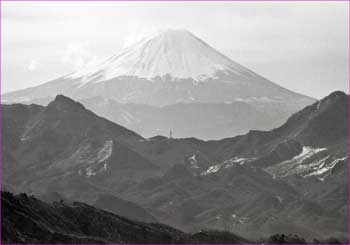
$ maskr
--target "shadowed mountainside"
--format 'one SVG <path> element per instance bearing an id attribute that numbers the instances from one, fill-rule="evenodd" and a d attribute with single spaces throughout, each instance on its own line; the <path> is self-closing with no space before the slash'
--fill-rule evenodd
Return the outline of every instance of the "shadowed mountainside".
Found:
<path id="1" fill-rule="evenodd" d="M 219 231 L 203 231 L 191 234 L 183 232 L 165 225 L 157 223 L 147 223 L 134 221 L 96 208 L 80 202 L 67 202 L 61 201 L 50 204 L 46 203 L 26 194 L 14 195 L 8 192 L 1 192 L 2 216 L 1 233 L 2 231 L 2 244 L 78 244 L 82 243 L 87 244 L 110 244 L 114 243 L 141 244 L 155 244 L 157 243 L 166 244 L 242 244 L 251 243 L 264 244 L 268 243 L 273 244 L 303 244 L 308 243 L 304 239 L 295 235 L 276 234 L 266 239 L 261 239 L 258 241 L 251 241 L 231 233 Z M 341 243 L 337 240 L 332 238 L 322 241 L 314 240 L 313 243 L 323 243 L 332 244 Z"/>
<path id="2" fill-rule="evenodd" d="M 1 192 L 2 210 L 2 244 L 20 244 L 25 243 L 38 244 L 43 243 L 48 244 L 53 243 L 63 244 L 90 243 L 99 244 L 110 243 L 149 244 L 163 243 L 167 244 L 178 243 L 206 243 L 210 242 L 221 243 L 246 243 L 250 241 L 243 238 L 227 233 L 211 232 L 216 235 L 211 235 L 204 232 L 197 234 L 187 234 L 181 231 L 162 224 L 137 222 L 93 207 L 83 203 L 77 202 L 72 203 L 58 202 L 51 204 L 46 203 L 25 194 L 14 196 L 10 193 L 6 192 Z"/>
<path id="3" fill-rule="evenodd" d="M 59 96 L 46 107 L 31 105 L 3 105 L 3 118 L 4 136 L 3 141 L 3 178 L 6 189 L 16 192 L 24 192 L 41 197 L 46 200 L 55 195 L 66 200 L 76 200 L 99 205 L 99 197 L 107 195 L 109 203 L 98 207 L 120 214 L 117 210 L 123 210 L 122 215 L 134 218 L 136 213 L 144 222 L 153 217 L 158 221 L 189 232 L 195 232 L 205 229 L 225 230 L 254 239 L 278 233 L 290 233 L 297 234 L 309 240 L 314 238 L 325 239 L 332 236 L 343 240 L 346 235 L 346 201 L 347 186 L 346 171 L 348 158 L 347 151 L 347 112 L 349 97 L 341 92 L 335 92 L 293 115 L 280 127 L 270 131 L 251 131 L 247 134 L 215 141 L 204 141 L 192 138 L 182 139 L 170 139 L 162 136 L 146 139 L 127 129 L 98 116 L 67 97 Z M 138 207 L 127 205 L 130 201 Z M 120 204 L 122 208 L 112 209 Z"/>

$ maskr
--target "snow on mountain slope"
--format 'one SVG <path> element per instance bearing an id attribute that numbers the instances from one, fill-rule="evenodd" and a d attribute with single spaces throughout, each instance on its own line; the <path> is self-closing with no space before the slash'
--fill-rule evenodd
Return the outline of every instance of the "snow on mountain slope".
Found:
<path id="1" fill-rule="evenodd" d="M 314 102 L 312 98 L 293 92 L 274 83 L 235 62 L 207 44 L 190 32 L 185 30 L 169 30 L 158 32 L 130 46 L 118 54 L 113 55 L 100 62 L 91 64 L 79 70 L 38 86 L 9 93 L 2 96 L 2 101 L 7 104 L 16 103 L 28 103 L 45 104 L 55 98 L 58 93 L 82 102 L 98 98 L 92 103 L 83 104 L 96 113 L 126 127 L 136 131 L 144 136 L 150 137 L 160 134 L 167 135 L 169 130 L 173 130 L 177 137 L 197 137 L 205 139 L 217 139 L 244 133 L 252 129 L 259 130 L 269 130 L 279 126 L 293 113 Z"/>
<path id="2" fill-rule="evenodd" d="M 198 82 L 210 78 L 215 78 L 215 74 L 219 71 L 228 71 L 247 78 L 259 78 L 259 76 L 231 60 L 211 47 L 188 31 L 184 30 L 175 30 L 170 29 L 156 33 L 147 37 L 121 52 L 120 54 L 114 55 L 97 64 L 91 64 L 84 68 L 68 76 L 75 79 L 83 77 L 82 84 L 92 81 L 97 82 L 108 80 L 116 77 L 127 76 L 131 76 L 150 79 L 158 77 L 168 76 L 185 79 L 190 78 Z"/>

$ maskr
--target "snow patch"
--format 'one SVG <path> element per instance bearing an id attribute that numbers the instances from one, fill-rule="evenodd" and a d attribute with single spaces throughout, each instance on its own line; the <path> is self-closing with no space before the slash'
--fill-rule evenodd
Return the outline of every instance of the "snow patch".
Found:
<path id="1" fill-rule="evenodd" d="M 229 168 L 235 165 L 242 165 L 247 162 L 249 162 L 255 160 L 255 158 L 243 158 L 236 157 L 229 159 L 222 162 L 218 164 L 216 164 L 210 167 L 205 171 L 200 174 L 203 176 L 218 172 L 220 169 L 225 168 Z"/>
<path id="2" fill-rule="evenodd" d="M 82 159 L 79 160 L 86 162 L 89 166 L 84 169 L 85 175 L 87 177 L 89 177 L 94 176 L 100 173 L 108 171 L 108 164 L 106 161 L 111 157 L 113 148 L 113 141 L 111 140 L 107 140 L 101 148 L 87 159 L 86 160 Z M 82 176 L 83 175 L 83 171 L 79 169 L 78 174 Z"/>
<path id="3" fill-rule="evenodd" d="M 322 102 L 321 103 L 321 99 L 317 104 L 317 108 L 316 108 L 318 111 L 320 107 Z"/>
<path id="4" fill-rule="evenodd" d="M 197 159 L 197 155 L 195 153 L 194 155 L 188 158 L 191 168 L 195 168 L 197 169 L 199 168 Z"/>
<path id="5" fill-rule="evenodd" d="M 296 164 L 300 164 L 307 159 L 320 152 L 327 150 L 327 148 L 314 148 L 306 146 L 303 146 L 302 152 L 298 155 L 293 157 L 291 160 L 287 160 L 281 163 L 280 164 L 280 165 L 284 165 L 287 163 L 291 162 L 295 162 Z"/>
<path id="6" fill-rule="evenodd" d="M 280 204 L 283 202 L 283 198 L 281 196 L 277 195 L 275 195 L 276 199 L 278 200 Z"/>
<path id="7" fill-rule="evenodd" d="M 305 164 L 305 160 L 306 161 L 318 153 L 323 152 L 327 150 L 327 148 L 314 148 L 307 146 L 303 146 L 302 152 L 298 155 L 289 160 L 284 161 L 276 165 L 266 168 L 265 171 L 269 173 L 273 176 L 285 177 L 290 175 L 297 174 L 301 174 L 306 173 L 313 170 L 313 169 L 323 167 L 326 161 L 330 156 L 326 156 L 320 159 L 307 164 Z"/>
<path id="8" fill-rule="evenodd" d="M 272 98 L 264 97 L 257 97 L 239 98 L 235 99 L 235 101 L 242 102 L 251 103 L 255 103 L 255 104 L 259 103 L 263 103 L 265 104 L 269 103 L 270 104 L 282 103 L 286 100 L 285 99 L 280 97 L 281 96 L 277 96 Z"/>
<path id="9" fill-rule="evenodd" d="M 322 175 L 328 172 L 333 169 L 336 165 L 338 163 L 347 159 L 347 157 L 343 157 L 343 158 L 336 159 L 331 162 L 330 164 L 326 165 L 325 166 L 325 162 L 324 162 L 318 166 L 315 167 L 313 172 L 310 173 L 304 176 L 305 177 L 315 176 Z"/>
<path id="10" fill-rule="evenodd" d="M 243 165 L 245 162 L 253 160 L 252 158 L 249 159 L 245 158 L 241 158 L 235 157 L 231 159 L 229 159 L 223 162 L 224 165 L 226 165 L 225 168 L 231 167 L 232 166 L 236 164 Z"/>
<path id="11" fill-rule="evenodd" d="M 107 140 L 101 150 L 97 153 L 97 162 L 99 163 L 103 162 L 109 158 L 112 154 L 113 145 L 113 141 L 112 140 Z"/>
<path id="12" fill-rule="evenodd" d="M 246 217 L 241 216 L 241 217 L 234 213 L 231 216 L 231 217 L 233 220 L 234 221 L 234 225 L 237 224 L 246 224 L 249 219 L 250 218 Z"/>
<path id="13" fill-rule="evenodd" d="M 222 165 L 216 165 L 209 167 L 206 171 L 202 173 L 202 175 L 206 175 L 218 172 L 220 170 L 221 166 Z"/>
<path id="14" fill-rule="evenodd" d="M 89 167 L 85 169 L 86 171 L 86 175 L 87 177 L 94 176 L 97 174 L 93 171 L 92 167 Z"/>

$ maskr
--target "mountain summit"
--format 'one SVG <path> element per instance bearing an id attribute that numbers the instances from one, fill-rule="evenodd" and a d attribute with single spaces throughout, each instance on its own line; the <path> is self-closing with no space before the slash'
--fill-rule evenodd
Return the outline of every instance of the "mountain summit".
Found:
<path id="1" fill-rule="evenodd" d="M 3 103 L 27 103 L 46 104 L 53 100 L 57 94 L 62 94 L 80 102 L 97 114 L 133 130 L 146 137 L 151 137 L 159 134 L 168 135 L 170 130 L 176 133 L 176 137 L 196 137 L 204 139 L 217 139 L 244 133 L 252 129 L 259 130 L 268 130 L 279 126 L 292 114 L 315 101 L 311 98 L 284 88 L 272 82 L 237 63 L 210 46 L 190 32 L 185 30 L 175 30 L 171 29 L 155 33 L 133 44 L 119 53 L 106 58 L 100 62 L 88 65 L 79 70 L 38 86 L 6 94 L 2 97 Z"/>
<path id="2" fill-rule="evenodd" d="M 149 36 L 131 46 L 124 50 L 119 54 L 111 56 L 102 62 L 97 64 L 92 64 L 68 76 L 71 78 L 83 78 L 82 83 L 103 81 L 118 77 L 125 76 L 145 78 L 150 79 L 161 78 L 167 76 L 175 78 L 188 79 L 192 79 L 195 81 L 203 81 L 209 78 L 215 78 L 218 73 L 234 74 L 244 80 L 264 79 L 225 56 L 188 31 L 184 30 L 168 29 Z"/>
<path id="3" fill-rule="evenodd" d="M 205 103 L 221 103 L 244 102 L 262 107 L 273 105 L 289 113 L 294 112 L 313 102 L 311 98 L 292 92 L 277 85 L 232 60 L 210 46 L 187 30 L 177 30 L 169 29 L 152 35 L 134 44 L 115 55 L 110 56 L 101 62 L 89 65 L 79 70 L 39 86 L 7 94 L 3 98 L 5 103 L 32 101 L 37 102 L 45 98 L 48 102 L 58 94 L 63 94 L 78 100 L 99 96 L 106 99 L 112 99 L 118 102 L 142 104 L 157 106 L 162 106 L 180 103 L 198 102 Z"/>

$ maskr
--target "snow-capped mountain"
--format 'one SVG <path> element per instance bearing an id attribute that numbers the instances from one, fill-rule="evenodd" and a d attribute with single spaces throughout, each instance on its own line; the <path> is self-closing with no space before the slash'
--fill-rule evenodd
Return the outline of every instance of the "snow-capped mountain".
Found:
<path id="1" fill-rule="evenodd" d="M 132 103 L 162 106 L 171 104 L 189 102 L 215 103 L 222 102 L 231 103 L 237 101 L 241 101 L 261 106 L 272 105 L 279 107 L 283 104 L 283 109 L 295 111 L 312 102 L 311 98 L 292 92 L 273 83 L 230 59 L 204 42 L 188 31 L 184 30 L 174 30 L 170 29 L 156 33 L 130 46 L 118 54 L 110 56 L 101 62 L 88 65 L 80 70 L 39 86 L 7 94 L 3 98 L 5 103 L 30 101 L 49 97 L 51 99 L 58 94 L 63 94 L 78 99 L 83 99 L 100 96 L 124 103 Z"/>
<path id="2" fill-rule="evenodd" d="M 175 131 L 176 137 L 196 137 L 204 139 L 217 139 L 245 133 L 252 129 L 259 130 L 269 130 L 279 126 L 293 113 L 314 102 L 312 98 L 296 93 L 281 87 L 228 58 L 186 30 L 165 30 L 152 35 L 132 45 L 116 55 L 112 55 L 101 62 L 90 64 L 79 70 L 38 86 L 6 94 L 2 98 L 4 103 L 29 103 L 46 104 L 54 99 L 57 94 L 62 94 L 79 101 L 99 115 L 133 130 L 142 135 L 148 137 L 159 134 L 168 135 L 169 130 Z"/>
<path id="3" fill-rule="evenodd" d="M 244 67 L 236 63 L 214 49 L 188 31 L 186 30 L 165 30 L 145 38 L 118 54 L 110 57 L 100 63 L 87 65 L 85 68 L 67 76 L 70 78 L 79 79 L 82 84 L 90 83 L 95 83 L 125 76 L 136 77 L 152 80 L 158 77 L 162 78 L 166 76 L 179 79 L 191 79 L 195 82 L 205 81 L 210 78 L 216 78 L 216 74 L 220 72 L 227 73 L 232 73 L 244 80 L 254 80 L 262 78 Z"/>

